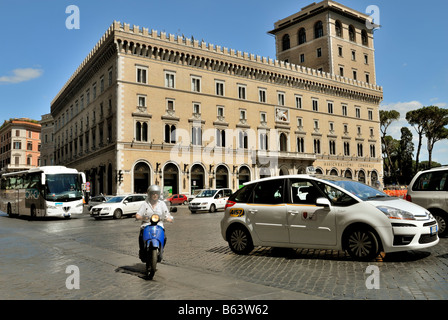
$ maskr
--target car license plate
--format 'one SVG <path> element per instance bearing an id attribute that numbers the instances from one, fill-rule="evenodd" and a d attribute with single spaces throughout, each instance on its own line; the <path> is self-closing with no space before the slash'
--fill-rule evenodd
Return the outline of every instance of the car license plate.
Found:
<path id="1" fill-rule="evenodd" d="M 435 226 L 431 226 L 430 229 L 430 234 L 433 235 L 437 233 L 438 231 L 438 227 L 437 225 Z"/>

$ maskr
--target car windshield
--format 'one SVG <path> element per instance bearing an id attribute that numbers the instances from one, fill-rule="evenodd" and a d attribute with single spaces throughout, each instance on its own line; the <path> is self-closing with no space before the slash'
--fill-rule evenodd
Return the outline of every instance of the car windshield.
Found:
<path id="1" fill-rule="evenodd" d="M 124 196 L 116 196 L 118 197 L 113 197 L 111 198 L 107 201 L 105 202 L 110 203 L 117 203 L 121 202 L 124 198 Z"/>
<path id="2" fill-rule="evenodd" d="M 204 198 L 213 197 L 217 191 L 218 190 L 202 190 L 197 196 L 197 198 Z"/>
<path id="3" fill-rule="evenodd" d="M 344 180 L 334 179 L 336 180 L 328 179 L 323 179 L 338 186 L 353 194 L 364 201 L 376 199 L 381 198 L 389 198 L 389 196 L 381 191 L 364 184 L 356 181 Z"/>

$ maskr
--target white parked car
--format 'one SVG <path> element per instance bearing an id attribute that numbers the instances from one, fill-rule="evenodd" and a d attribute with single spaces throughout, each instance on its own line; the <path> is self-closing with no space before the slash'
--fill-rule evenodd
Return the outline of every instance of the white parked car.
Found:
<path id="1" fill-rule="evenodd" d="M 94 206 L 90 211 L 90 215 L 96 219 L 99 219 L 105 217 L 113 217 L 114 219 L 118 219 L 125 215 L 135 215 L 145 200 L 147 195 L 141 194 L 132 194 L 130 195 L 122 195 L 113 197 L 104 203 L 99 205 Z"/>
<path id="2" fill-rule="evenodd" d="M 205 211 L 214 212 L 219 209 L 224 209 L 227 201 L 229 197 L 232 193 L 231 189 L 223 188 L 225 189 L 205 189 L 200 192 L 194 199 L 189 202 L 189 210 L 193 213 L 200 211 Z"/>
<path id="3" fill-rule="evenodd" d="M 437 222 L 427 209 L 401 199 L 391 197 L 376 189 L 355 181 L 333 176 L 294 175 L 269 178 L 250 182 L 231 196 L 226 205 L 225 214 L 221 222 L 222 237 L 229 243 L 231 250 L 239 254 L 247 254 L 256 246 L 346 250 L 354 259 L 367 261 L 376 258 L 380 252 L 392 252 L 422 249 L 436 245 L 439 241 L 437 233 Z"/>

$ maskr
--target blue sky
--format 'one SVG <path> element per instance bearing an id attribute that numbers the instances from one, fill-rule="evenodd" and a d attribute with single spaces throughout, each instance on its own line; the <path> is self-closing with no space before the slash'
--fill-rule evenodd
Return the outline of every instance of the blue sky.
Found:
<path id="1" fill-rule="evenodd" d="M 160 1 L 146 0 L 91 0 L 87 1 L 43 0 L 0 0 L 1 41 L 0 60 L 0 123 L 9 118 L 24 117 L 40 120 L 42 115 L 50 112 L 51 101 L 105 32 L 114 20 L 169 33 L 192 37 L 214 44 L 266 57 L 275 58 L 274 38 L 266 32 L 272 30 L 274 22 L 298 11 L 315 0 L 243 1 L 183 0 Z M 446 21 L 448 1 L 438 0 L 419 1 L 415 0 L 339 0 L 343 4 L 364 13 L 369 5 L 378 6 L 381 28 L 375 32 L 377 83 L 384 88 L 384 100 L 381 106 L 383 110 L 395 109 L 401 113 L 402 119 L 391 127 L 389 131 L 396 139 L 400 139 L 400 127 L 408 125 L 404 117 L 407 111 L 430 105 L 448 107 L 448 64 L 446 59 L 448 50 L 448 25 Z M 77 5 L 80 13 L 80 29 L 66 29 L 66 21 L 70 14 L 65 11 L 69 5 Z M 432 160 L 447 164 L 448 141 L 436 143 Z M 427 160 L 426 145 L 419 160 Z"/>

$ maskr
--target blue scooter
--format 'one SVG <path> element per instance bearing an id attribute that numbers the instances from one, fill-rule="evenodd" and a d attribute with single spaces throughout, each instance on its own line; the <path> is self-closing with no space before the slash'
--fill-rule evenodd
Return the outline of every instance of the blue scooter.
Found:
<path id="1" fill-rule="evenodd" d="M 146 277 L 150 280 L 152 280 L 154 276 L 157 269 L 157 263 L 162 261 L 164 248 L 165 244 L 165 233 L 164 229 L 157 224 L 160 220 L 160 216 L 154 213 L 150 218 L 150 225 L 146 226 L 143 231 L 144 255 L 145 253 L 144 261 L 146 261 Z M 171 208 L 170 212 L 175 212 L 178 210 L 175 208 Z"/>

